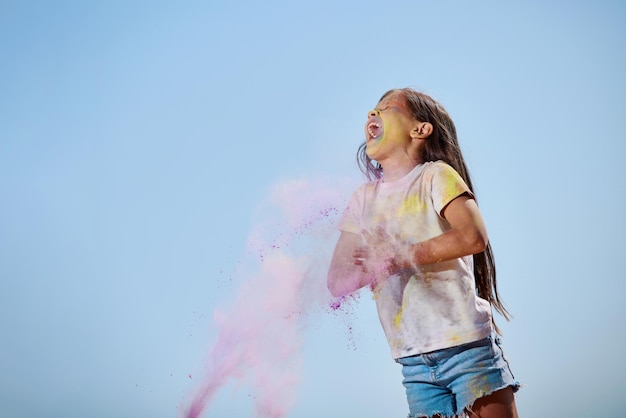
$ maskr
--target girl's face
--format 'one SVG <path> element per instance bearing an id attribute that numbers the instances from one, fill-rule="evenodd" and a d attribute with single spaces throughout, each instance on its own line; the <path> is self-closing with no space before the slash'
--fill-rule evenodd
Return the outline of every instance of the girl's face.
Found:
<path id="1" fill-rule="evenodd" d="M 411 131 L 417 123 L 413 118 L 404 97 L 401 93 L 392 93 L 379 102 L 375 108 L 368 113 L 368 118 L 365 125 L 366 145 L 366 152 L 369 157 L 379 162 L 383 159 L 391 157 L 396 153 L 403 153 L 408 149 L 411 142 Z"/>

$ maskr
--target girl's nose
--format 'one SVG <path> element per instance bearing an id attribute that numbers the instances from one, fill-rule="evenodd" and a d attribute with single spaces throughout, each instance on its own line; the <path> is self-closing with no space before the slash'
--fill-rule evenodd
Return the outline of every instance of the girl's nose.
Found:
<path id="1" fill-rule="evenodd" d="M 371 117 L 377 117 L 381 114 L 380 113 L 378 110 L 372 109 L 374 110 L 370 110 L 368 114 L 368 118 Z"/>

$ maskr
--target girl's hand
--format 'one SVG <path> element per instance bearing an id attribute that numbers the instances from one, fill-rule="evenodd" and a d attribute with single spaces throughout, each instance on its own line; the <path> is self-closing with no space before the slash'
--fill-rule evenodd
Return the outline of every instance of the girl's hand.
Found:
<path id="1" fill-rule="evenodd" d="M 366 273 L 366 260 L 370 259 L 368 248 L 364 244 L 363 238 L 361 234 L 342 231 L 334 250 L 329 269 L 327 283 L 331 294 L 336 297 L 342 297 L 350 294 L 365 286 L 371 286 L 372 274 Z"/>
<path id="2" fill-rule="evenodd" d="M 372 283 L 378 283 L 401 270 L 406 263 L 406 258 L 402 255 L 408 251 L 401 246 L 396 238 L 391 236 L 383 228 L 378 228 L 373 235 L 366 231 L 362 231 L 362 235 L 365 242 L 365 246 L 360 246 L 355 248 L 353 254 L 354 264 L 361 267 L 362 271 L 371 277 Z"/>

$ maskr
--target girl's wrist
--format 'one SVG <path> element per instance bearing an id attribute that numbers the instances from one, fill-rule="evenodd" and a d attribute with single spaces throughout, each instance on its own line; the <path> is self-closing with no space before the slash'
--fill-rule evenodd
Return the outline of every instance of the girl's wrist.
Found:
<path id="1" fill-rule="evenodd" d="M 412 269 L 416 266 L 415 259 L 415 245 L 410 245 L 402 248 L 398 250 L 394 259 L 394 263 L 396 267 L 400 270 Z"/>
<path id="2" fill-rule="evenodd" d="M 411 255 L 412 255 L 411 260 L 413 266 L 418 266 L 426 264 L 427 257 L 427 253 L 425 247 L 421 242 L 412 246 Z"/>

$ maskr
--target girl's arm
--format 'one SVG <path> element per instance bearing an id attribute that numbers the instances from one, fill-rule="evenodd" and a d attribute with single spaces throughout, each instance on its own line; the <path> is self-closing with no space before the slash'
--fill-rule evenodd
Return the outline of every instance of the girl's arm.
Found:
<path id="1" fill-rule="evenodd" d="M 445 261 L 482 252 L 487 247 L 488 239 L 485 225 L 475 200 L 467 195 L 461 195 L 450 202 L 441 212 L 452 228 L 443 234 L 412 246 L 409 253 L 409 259 L 405 261 L 407 268 L 411 265 L 422 265 Z"/>
<path id="2" fill-rule="evenodd" d="M 368 276 L 364 271 L 362 264 L 358 258 L 362 251 L 363 244 L 362 237 L 358 234 L 342 231 L 335 247 L 331 261 L 327 281 L 328 288 L 333 296 L 338 297 L 347 295 L 369 284 Z"/>
<path id="3" fill-rule="evenodd" d="M 451 228 L 443 234 L 402 249 L 389 237 L 368 235 L 367 247 L 359 234 L 342 232 L 335 248 L 328 274 L 328 287 L 334 297 L 344 296 L 373 283 L 374 277 L 381 279 L 399 270 L 415 268 L 417 266 L 441 262 L 474 254 L 484 251 L 488 242 L 487 231 L 478 207 L 474 199 L 467 195 L 461 195 L 450 202 L 442 211 L 442 215 L 448 222 Z"/>

